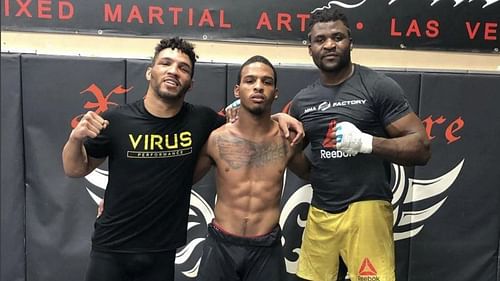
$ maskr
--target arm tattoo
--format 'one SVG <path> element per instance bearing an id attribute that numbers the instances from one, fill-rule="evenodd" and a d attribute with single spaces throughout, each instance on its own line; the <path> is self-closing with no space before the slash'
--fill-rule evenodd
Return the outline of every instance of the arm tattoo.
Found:
<path id="1" fill-rule="evenodd" d="M 282 142 L 257 143 L 237 137 L 219 136 L 216 139 L 216 145 L 219 152 L 219 156 L 234 169 L 238 169 L 244 166 L 255 167 L 262 167 L 270 162 L 284 159 L 288 153 L 289 148 Z"/>

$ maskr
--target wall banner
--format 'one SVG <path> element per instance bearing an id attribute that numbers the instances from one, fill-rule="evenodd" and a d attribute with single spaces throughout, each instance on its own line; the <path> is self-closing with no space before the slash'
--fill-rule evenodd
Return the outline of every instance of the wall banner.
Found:
<path id="1" fill-rule="evenodd" d="M 211 0 L 207 1 L 179 0 L 168 1 L 154 0 L 136 1 L 132 0 L 86 1 L 64 0 L 1 0 L 1 30 L 52 32 L 150 37 L 177 36 L 198 40 L 253 42 L 300 45 L 306 43 L 308 19 L 312 11 L 333 7 L 342 9 L 348 16 L 353 34 L 355 45 L 361 47 L 469 51 L 499 53 L 499 28 L 500 0 L 435 0 L 431 1 L 411 0 L 350 0 L 330 1 L 324 0 L 302 1 L 286 1 L 282 0 L 250 1 Z"/>

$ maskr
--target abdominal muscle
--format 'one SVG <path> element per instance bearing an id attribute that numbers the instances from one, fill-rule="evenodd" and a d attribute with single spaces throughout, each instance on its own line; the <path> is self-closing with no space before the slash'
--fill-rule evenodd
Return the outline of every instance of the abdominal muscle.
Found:
<path id="1" fill-rule="evenodd" d="M 217 200 L 215 208 L 215 223 L 226 231 L 233 235 L 247 237 L 252 237 L 264 235 L 270 233 L 279 222 L 280 208 L 280 202 L 282 186 L 281 180 L 274 182 L 263 180 L 250 180 L 242 182 L 236 182 L 219 177 L 217 185 Z M 261 172 L 261 177 L 265 178 L 266 172 Z"/>

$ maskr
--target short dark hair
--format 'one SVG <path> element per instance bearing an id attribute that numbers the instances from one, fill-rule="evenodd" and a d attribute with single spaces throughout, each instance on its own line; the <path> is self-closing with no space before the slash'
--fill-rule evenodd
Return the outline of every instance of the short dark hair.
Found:
<path id="1" fill-rule="evenodd" d="M 237 85 L 240 85 L 242 71 L 244 67 L 250 64 L 258 62 L 265 64 L 272 68 L 274 77 L 274 85 L 276 88 L 277 82 L 277 73 L 275 68 L 271 62 L 266 58 L 260 55 L 255 55 L 250 58 L 242 64 L 238 73 L 237 80 Z"/>
<path id="2" fill-rule="evenodd" d="M 163 50 L 169 48 L 173 50 L 176 49 L 180 51 L 188 56 L 190 60 L 192 65 L 191 77 L 192 79 L 194 75 L 195 65 L 198 57 L 195 53 L 193 44 L 183 39 L 178 37 L 173 37 L 175 38 L 163 39 L 156 45 L 154 57 L 152 59 L 151 65 L 154 65 L 159 53 Z"/>
<path id="3" fill-rule="evenodd" d="M 337 9 L 320 9 L 322 10 L 317 10 L 312 13 L 308 23 L 308 38 L 309 42 L 311 40 L 310 35 L 311 30 L 316 23 L 325 22 L 332 22 L 340 20 L 347 27 L 348 31 L 348 35 L 350 38 L 351 34 L 351 30 L 348 21 L 347 16 L 343 13 Z"/>

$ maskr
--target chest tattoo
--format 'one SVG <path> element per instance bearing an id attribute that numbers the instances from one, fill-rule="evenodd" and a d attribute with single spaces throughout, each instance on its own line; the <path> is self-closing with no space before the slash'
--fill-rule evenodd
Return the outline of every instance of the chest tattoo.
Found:
<path id="1" fill-rule="evenodd" d="M 220 156 L 231 168 L 236 169 L 243 167 L 261 167 L 275 161 L 284 161 L 289 149 L 284 142 L 279 142 L 257 143 L 237 137 L 222 137 L 220 136 L 216 138 L 216 145 Z"/>

